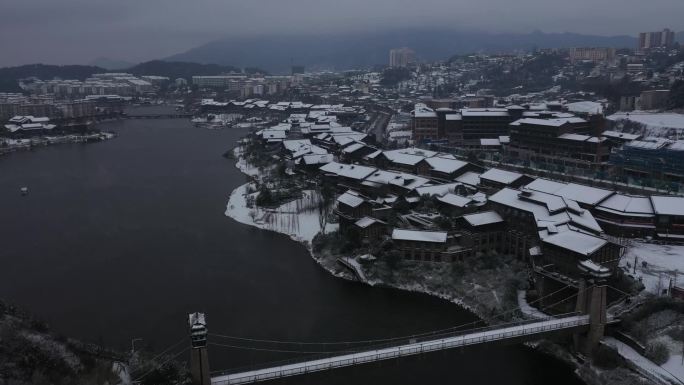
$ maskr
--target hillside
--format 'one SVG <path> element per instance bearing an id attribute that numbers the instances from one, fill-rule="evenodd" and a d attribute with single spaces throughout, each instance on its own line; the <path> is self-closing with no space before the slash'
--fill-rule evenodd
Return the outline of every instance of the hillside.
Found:
<path id="1" fill-rule="evenodd" d="M 136 351 L 134 360 L 129 353 L 122 353 L 94 344 L 86 343 L 60 335 L 50 329 L 46 323 L 16 306 L 8 304 L 0 300 L 0 385 L 123 385 L 131 383 L 131 377 L 140 379 L 140 385 L 152 385 L 167 384 L 186 385 L 190 383 L 189 372 L 183 358 L 169 352 L 157 355 L 145 348 Z"/>
<path id="2" fill-rule="evenodd" d="M 455 54 L 478 52 L 509 52 L 516 49 L 549 48 L 561 48 L 577 46 L 635 47 L 637 38 L 628 36 L 614 36 L 610 37 L 578 34 L 574 33 L 545 33 L 537 31 L 527 34 L 494 34 L 482 32 L 467 32 L 444 29 L 415 29 L 387 31 L 370 34 L 353 33 L 341 35 L 325 35 L 289 36 L 285 35 L 242 38 L 233 37 L 215 41 L 173 56 L 167 59 L 205 63 L 215 63 L 242 67 L 257 66 L 273 72 L 283 73 L 289 71 L 291 64 L 300 64 L 312 69 L 345 69 L 369 67 L 378 64 L 387 64 L 388 51 L 392 48 L 407 46 L 415 50 L 421 60 L 434 60 L 445 59 Z"/>
<path id="3" fill-rule="evenodd" d="M 60 66 L 56 65 L 34 64 L 20 66 L 0 68 L 0 92 L 22 92 L 17 83 L 17 80 L 32 77 L 36 77 L 40 79 L 51 79 L 55 78 L 83 80 L 94 73 L 103 72 L 107 71 L 101 67 L 81 65 L 68 65 Z"/>
<path id="4" fill-rule="evenodd" d="M 74 65 L 61 66 L 38 64 L 30 64 L 21 66 L 0 68 L 0 92 L 21 92 L 18 81 L 25 78 L 34 77 L 44 80 L 56 78 L 82 80 L 96 73 L 111 72 L 106 69 L 96 66 Z M 231 72 L 240 72 L 239 68 L 223 65 L 154 60 L 136 65 L 132 67 L 115 70 L 117 72 L 126 72 L 137 76 L 146 75 L 153 75 L 166 76 L 172 79 L 181 78 L 189 79 L 194 75 L 214 75 Z"/>
<path id="5" fill-rule="evenodd" d="M 205 64 L 200 64 L 193 62 L 169 61 L 155 60 L 142 63 L 129 68 L 120 70 L 137 76 L 148 75 L 166 76 L 172 79 L 181 78 L 190 79 L 195 75 L 217 75 L 223 73 L 236 72 L 240 72 L 240 69 L 229 65 Z"/>

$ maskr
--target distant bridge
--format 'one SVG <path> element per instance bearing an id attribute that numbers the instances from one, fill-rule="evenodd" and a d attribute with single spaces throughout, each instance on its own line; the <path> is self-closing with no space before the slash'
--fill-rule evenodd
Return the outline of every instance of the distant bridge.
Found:
<path id="1" fill-rule="evenodd" d="M 157 114 L 135 115 L 121 115 L 121 118 L 126 119 L 189 119 L 193 117 L 193 114 L 179 113 L 177 114 Z"/>
<path id="2" fill-rule="evenodd" d="M 269 367 L 243 372 L 215 376 L 211 378 L 211 385 L 223 385 L 246 384 L 350 366 L 456 348 L 495 342 L 519 342 L 536 339 L 553 333 L 565 331 L 576 332 L 588 330 L 590 323 L 590 315 L 574 315 L 566 317 L 497 327 L 477 329 L 464 334 L 428 339 L 421 342 L 410 342 L 399 345 L 305 361 L 279 366 Z"/>

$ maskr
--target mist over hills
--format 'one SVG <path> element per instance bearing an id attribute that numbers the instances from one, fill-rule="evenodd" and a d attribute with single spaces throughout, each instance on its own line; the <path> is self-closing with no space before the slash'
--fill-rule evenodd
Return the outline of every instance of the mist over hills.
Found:
<path id="1" fill-rule="evenodd" d="M 491 53 L 538 48 L 564 48 L 576 46 L 594 46 L 622 48 L 635 48 L 638 38 L 630 36 L 606 36 L 586 35 L 575 33 L 546 33 L 538 31 L 525 34 L 495 34 L 483 32 L 468 32 L 445 29 L 414 29 L 377 32 L 373 34 L 357 33 L 334 35 L 312 35 L 288 36 L 284 35 L 252 37 L 232 37 L 211 42 L 165 59 L 170 60 L 228 65 L 239 67 L 260 67 L 275 73 L 288 72 L 291 65 L 304 65 L 310 69 L 335 69 L 339 70 L 365 67 L 388 63 L 388 50 L 398 47 L 407 46 L 415 50 L 419 58 L 423 60 L 445 59 L 455 54 L 463 54 L 476 52 Z"/>

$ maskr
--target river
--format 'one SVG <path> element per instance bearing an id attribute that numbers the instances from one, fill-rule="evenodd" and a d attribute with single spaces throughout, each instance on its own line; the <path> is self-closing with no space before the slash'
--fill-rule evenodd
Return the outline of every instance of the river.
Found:
<path id="1" fill-rule="evenodd" d="M 252 228 L 223 216 L 229 193 L 246 179 L 222 154 L 247 132 L 243 129 L 209 130 L 197 128 L 182 120 L 131 120 L 101 124 L 102 129 L 118 132 L 119 137 L 102 143 L 57 145 L 28 152 L 16 152 L 0 159 L 0 298 L 23 307 L 40 316 L 62 334 L 127 350 L 133 337 L 144 339 L 137 345 L 158 352 L 187 336 L 187 312 L 206 311 L 210 333 L 265 339 L 301 341 L 347 341 L 400 336 L 453 326 L 474 320 L 473 315 L 448 302 L 428 296 L 366 286 L 332 277 L 312 260 L 305 248 L 282 235 Z M 569 367 L 524 346 L 496 347 L 442 353 L 290 379 L 289 383 L 389 384 L 441 384 L 449 382 L 472 384 L 580 384 Z M 211 346 L 209 350 L 212 370 L 232 368 L 294 356 L 286 353 L 270 353 Z M 231 345 L 246 343 L 212 336 L 211 341 Z M 27 185 L 31 193 L 22 197 L 18 189 Z M 302 345 L 287 348 L 301 351 Z M 258 345 L 272 350 L 277 346 Z"/>

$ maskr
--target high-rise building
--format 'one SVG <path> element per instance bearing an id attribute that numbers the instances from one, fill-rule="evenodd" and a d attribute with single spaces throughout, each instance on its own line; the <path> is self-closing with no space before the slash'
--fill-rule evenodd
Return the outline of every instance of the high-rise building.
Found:
<path id="1" fill-rule="evenodd" d="M 406 67 L 415 62 L 415 52 L 409 48 L 405 47 L 400 48 L 391 49 L 389 53 L 389 66 L 393 68 L 396 67 Z"/>
<path id="2" fill-rule="evenodd" d="M 672 46 L 674 42 L 674 32 L 667 28 L 662 31 L 654 32 L 643 32 L 639 34 L 638 47 L 639 51 L 643 51 L 655 48 L 668 48 Z"/>
<path id="3" fill-rule="evenodd" d="M 606 62 L 614 61 L 616 51 L 615 48 L 593 47 L 592 48 L 586 47 L 577 47 L 569 49 L 569 57 L 573 62 L 578 61 Z"/>

